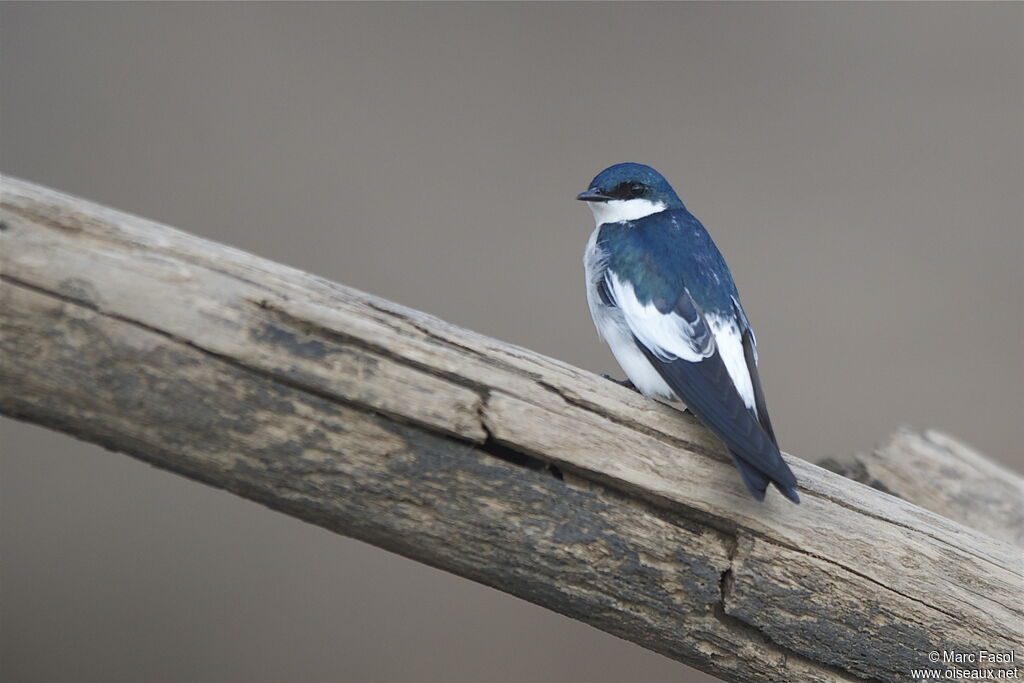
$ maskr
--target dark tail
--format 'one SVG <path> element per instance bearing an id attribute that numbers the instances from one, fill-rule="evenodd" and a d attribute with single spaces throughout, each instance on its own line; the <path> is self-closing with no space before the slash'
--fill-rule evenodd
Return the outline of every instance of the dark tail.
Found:
<path id="1" fill-rule="evenodd" d="M 670 360 L 660 359 L 641 342 L 634 338 L 637 346 L 671 389 L 705 425 L 724 442 L 732 454 L 746 486 L 758 500 L 763 500 L 769 482 L 773 483 L 793 503 L 799 503 L 794 475 L 782 458 L 770 426 L 766 429 L 738 393 L 719 350 L 715 349 L 711 356 L 695 362 L 677 358 Z"/>
<path id="2" fill-rule="evenodd" d="M 743 482 L 750 493 L 759 501 L 763 501 L 769 483 L 774 483 L 779 491 L 795 504 L 799 504 L 800 500 L 795 487 L 773 482 L 763 473 L 755 468 L 735 453 L 731 452 L 735 465 L 741 476 Z"/>

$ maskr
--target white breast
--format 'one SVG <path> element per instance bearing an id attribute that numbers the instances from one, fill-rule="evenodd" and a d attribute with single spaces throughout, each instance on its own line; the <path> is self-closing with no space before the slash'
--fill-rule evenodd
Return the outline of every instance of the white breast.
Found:
<path id="1" fill-rule="evenodd" d="M 637 346 L 620 310 L 606 305 L 601 300 L 597 287 L 604 277 L 606 258 L 596 244 L 600 223 L 591 235 L 584 254 L 584 266 L 586 278 L 586 290 L 589 308 L 594 322 L 600 336 L 608 345 L 618 363 L 632 383 L 647 397 L 677 402 L 678 399 Z"/>

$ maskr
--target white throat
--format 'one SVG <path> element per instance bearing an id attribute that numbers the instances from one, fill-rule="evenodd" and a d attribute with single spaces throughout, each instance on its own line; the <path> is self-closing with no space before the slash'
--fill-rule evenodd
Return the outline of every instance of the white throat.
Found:
<path id="1" fill-rule="evenodd" d="M 597 226 L 604 224 L 638 220 L 648 216 L 666 210 L 666 205 L 661 202 L 655 202 L 645 199 L 636 198 L 627 200 L 612 200 L 601 202 L 588 202 Z"/>

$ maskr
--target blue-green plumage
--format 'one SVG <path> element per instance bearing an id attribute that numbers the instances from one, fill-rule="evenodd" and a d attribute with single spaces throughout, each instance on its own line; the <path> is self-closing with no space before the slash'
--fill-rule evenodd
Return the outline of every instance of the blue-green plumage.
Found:
<path id="1" fill-rule="evenodd" d="M 732 311 L 732 301 L 738 298 L 736 288 L 724 259 L 702 224 L 684 208 L 666 210 L 635 221 L 605 224 L 599 228 L 597 243 L 608 255 L 608 267 L 622 278 L 630 281 L 640 302 L 645 304 L 657 299 L 674 300 L 686 288 L 695 302 L 706 312 L 726 313 Z"/>
<path id="2" fill-rule="evenodd" d="M 799 502 L 795 477 L 781 457 L 759 379 L 754 337 L 725 260 L 701 223 L 688 211 L 666 180 L 652 168 L 637 164 L 619 164 L 603 171 L 578 198 L 590 203 L 597 224 L 585 257 L 589 300 L 596 326 L 631 380 L 646 396 L 679 398 L 728 446 L 746 487 L 760 500 L 771 482 L 792 501 Z"/>

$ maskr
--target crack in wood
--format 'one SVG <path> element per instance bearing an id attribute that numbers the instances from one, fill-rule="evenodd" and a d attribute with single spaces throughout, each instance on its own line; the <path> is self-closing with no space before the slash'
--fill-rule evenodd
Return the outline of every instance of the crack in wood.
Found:
<path id="1" fill-rule="evenodd" d="M 0 410 L 101 444 L 310 521 L 528 599 L 734 681 L 900 679 L 927 649 L 1013 648 L 1024 639 L 1024 610 L 1007 599 L 1024 581 L 1014 548 L 793 459 L 806 498 L 800 509 L 750 502 L 717 444 L 691 419 L 682 420 L 585 372 L 284 266 L 20 181 L 4 179 L 3 310 L 0 314 Z M 898 482 L 885 479 L 888 487 L 917 503 Z M 899 448 L 926 458 L 910 439 Z M 988 470 L 972 459 L 975 477 Z M 139 305 L 147 294 L 161 305 Z"/>

